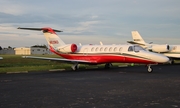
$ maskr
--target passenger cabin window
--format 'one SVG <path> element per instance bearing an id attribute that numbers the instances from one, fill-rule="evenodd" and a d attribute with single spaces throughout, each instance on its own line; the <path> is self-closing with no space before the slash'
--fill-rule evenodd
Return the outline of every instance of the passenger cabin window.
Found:
<path id="1" fill-rule="evenodd" d="M 94 51 L 94 47 L 90 50 L 93 51 Z"/>
<path id="2" fill-rule="evenodd" d="M 114 49 L 115 53 L 117 51 L 117 47 L 115 47 Z"/>

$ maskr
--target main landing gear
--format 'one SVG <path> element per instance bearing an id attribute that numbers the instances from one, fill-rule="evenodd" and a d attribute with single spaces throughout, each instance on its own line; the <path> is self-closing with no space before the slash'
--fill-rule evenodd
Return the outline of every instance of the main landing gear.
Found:
<path id="1" fill-rule="evenodd" d="M 169 64 L 174 64 L 174 60 L 172 58 L 168 58 L 171 60 L 169 60 Z"/>
<path id="2" fill-rule="evenodd" d="M 148 71 L 150 74 L 153 70 L 151 67 L 151 65 L 147 65 L 148 69 Z"/>
<path id="3" fill-rule="evenodd" d="M 105 69 L 108 69 L 113 66 L 112 65 L 111 63 L 106 63 L 105 65 Z"/>
<path id="4" fill-rule="evenodd" d="M 74 70 L 78 70 L 79 68 L 79 64 L 77 63 L 73 65 L 72 68 Z"/>

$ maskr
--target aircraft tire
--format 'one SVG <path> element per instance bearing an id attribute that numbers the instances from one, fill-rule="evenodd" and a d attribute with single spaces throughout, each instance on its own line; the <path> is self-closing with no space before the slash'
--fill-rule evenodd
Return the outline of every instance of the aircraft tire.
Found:
<path id="1" fill-rule="evenodd" d="M 150 74 L 153 70 L 151 67 L 148 67 L 148 71 Z"/>
<path id="2" fill-rule="evenodd" d="M 171 57 L 169 63 L 170 64 L 174 64 L 174 61 Z"/>

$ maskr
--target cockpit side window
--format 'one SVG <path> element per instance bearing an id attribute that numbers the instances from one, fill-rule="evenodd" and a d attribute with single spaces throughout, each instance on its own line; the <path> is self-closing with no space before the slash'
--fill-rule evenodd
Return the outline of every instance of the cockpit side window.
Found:
<path id="1" fill-rule="evenodd" d="M 131 52 L 129 51 L 134 51 L 133 46 L 129 46 L 128 51 Z"/>

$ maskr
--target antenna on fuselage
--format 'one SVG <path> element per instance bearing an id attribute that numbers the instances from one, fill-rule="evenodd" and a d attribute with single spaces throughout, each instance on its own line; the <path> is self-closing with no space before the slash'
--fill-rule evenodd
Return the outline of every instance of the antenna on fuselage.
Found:
<path id="1" fill-rule="evenodd" d="M 104 45 L 103 44 L 100 40 L 100 45 Z"/>

